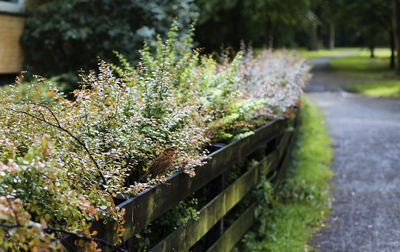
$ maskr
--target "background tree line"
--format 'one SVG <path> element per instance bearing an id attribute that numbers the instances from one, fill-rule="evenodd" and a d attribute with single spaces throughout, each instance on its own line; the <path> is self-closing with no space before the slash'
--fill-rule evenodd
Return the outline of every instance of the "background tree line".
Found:
<path id="1" fill-rule="evenodd" d="M 204 48 L 203 52 L 220 51 L 221 47 L 230 47 L 236 50 L 240 48 L 242 42 L 249 44 L 256 48 L 265 47 L 277 48 L 286 47 L 306 47 L 314 51 L 322 47 L 331 48 L 338 46 L 360 46 L 369 48 L 373 58 L 375 46 L 391 46 L 393 53 L 391 67 L 395 66 L 394 51 L 400 47 L 399 8 L 399 0 L 356 0 L 352 1 L 338 0 L 184 0 L 149 0 L 145 1 L 129 0 L 38 0 L 31 3 L 22 40 L 26 53 L 26 67 L 33 72 L 46 75 L 53 75 L 76 71 L 81 68 L 85 70 L 94 68 L 97 63 L 97 56 L 108 61 L 116 60 L 113 51 L 117 51 L 126 56 L 130 62 L 135 63 L 139 57 L 138 50 L 141 49 L 145 40 L 152 44 L 158 34 L 164 38 L 173 19 L 177 19 L 182 30 L 188 29 L 195 19 L 195 40 L 198 47 Z"/>

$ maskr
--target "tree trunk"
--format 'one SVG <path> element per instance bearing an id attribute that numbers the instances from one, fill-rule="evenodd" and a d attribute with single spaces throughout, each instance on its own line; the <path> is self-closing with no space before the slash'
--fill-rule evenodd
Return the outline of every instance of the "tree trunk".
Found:
<path id="1" fill-rule="evenodd" d="M 392 19 L 393 31 L 393 35 L 397 52 L 397 64 L 396 71 L 399 76 L 400 74 L 400 15 L 399 13 L 400 9 L 400 5 L 399 0 L 392 0 Z"/>
<path id="2" fill-rule="evenodd" d="M 272 32 L 271 32 L 268 37 L 268 45 L 270 49 L 273 49 L 274 45 L 274 38 L 272 34 Z"/>
<path id="3" fill-rule="evenodd" d="M 269 49 L 272 49 L 274 45 L 273 27 L 273 26 L 272 22 L 269 17 L 268 19 L 267 17 L 266 24 L 266 31 L 267 29 L 266 36 L 266 42 Z"/>
<path id="4" fill-rule="evenodd" d="M 375 57 L 374 52 L 374 46 L 371 46 L 369 47 L 370 51 L 370 58 L 374 58 Z"/>
<path id="5" fill-rule="evenodd" d="M 329 24 L 329 49 L 332 50 L 335 48 L 335 33 L 334 24 L 335 23 L 331 22 Z"/>
<path id="6" fill-rule="evenodd" d="M 390 67 L 391 69 L 395 69 L 395 47 L 394 36 L 393 25 L 390 31 L 390 35 L 389 33 L 391 51 L 390 62 Z"/>
<path id="7" fill-rule="evenodd" d="M 313 25 L 310 26 L 311 40 L 311 46 L 310 50 L 313 51 L 319 50 L 318 49 L 318 42 L 319 44 L 318 37 L 318 26 L 313 24 Z"/>

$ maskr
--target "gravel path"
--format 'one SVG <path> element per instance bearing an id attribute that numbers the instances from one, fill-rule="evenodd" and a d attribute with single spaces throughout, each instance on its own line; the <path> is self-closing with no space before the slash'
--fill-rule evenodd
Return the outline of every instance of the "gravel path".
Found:
<path id="1" fill-rule="evenodd" d="M 310 61 L 315 65 L 313 78 L 307 89 L 309 97 L 321 107 L 325 114 L 330 133 L 334 139 L 335 154 L 332 167 L 336 174 L 333 180 L 334 188 L 333 215 L 328 219 L 327 227 L 317 234 L 312 242 L 313 246 L 322 251 L 400 251 L 400 99 L 376 98 L 345 92 L 345 84 L 354 80 L 336 75 L 328 66 L 329 58 Z"/>

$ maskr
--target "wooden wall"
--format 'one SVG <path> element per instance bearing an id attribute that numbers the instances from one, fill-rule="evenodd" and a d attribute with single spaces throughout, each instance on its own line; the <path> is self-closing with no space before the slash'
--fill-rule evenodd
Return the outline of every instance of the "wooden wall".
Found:
<path id="1" fill-rule="evenodd" d="M 25 17 L 21 16 L 0 13 L 0 74 L 5 74 L 18 73 L 22 70 L 23 58 L 23 53 L 22 48 L 20 44 L 20 37 L 24 29 L 24 25 Z"/>

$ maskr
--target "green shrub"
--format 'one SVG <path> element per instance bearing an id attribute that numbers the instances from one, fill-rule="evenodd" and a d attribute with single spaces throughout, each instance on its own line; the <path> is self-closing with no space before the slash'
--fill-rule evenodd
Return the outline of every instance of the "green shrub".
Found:
<path id="1" fill-rule="evenodd" d="M 30 4 L 22 40 L 25 50 L 25 58 L 28 69 L 37 74 L 55 75 L 70 72 L 75 72 L 80 69 L 88 70 L 96 67 L 96 57 L 100 56 L 103 60 L 114 60 L 112 51 L 116 50 L 124 54 L 133 62 L 137 62 L 139 56 L 138 51 L 141 47 L 144 39 L 153 40 L 157 34 L 166 34 L 173 19 L 177 18 L 182 27 L 188 27 L 193 19 L 197 17 L 197 9 L 192 0 L 154 0 L 150 1 L 98 0 L 54 0 L 50 1 L 35 1 L 40 4 Z"/>
<path id="2" fill-rule="evenodd" d="M 261 123 L 274 118 L 290 115 L 291 107 L 296 106 L 302 87 L 308 79 L 308 69 L 303 60 L 285 52 L 265 52 L 255 59 L 250 57 L 251 53 L 240 52 L 231 60 L 226 59 L 219 63 L 210 56 L 200 56 L 197 50 L 193 50 L 192 33 L 183 41 L 179 40 L 178 27 L 177 22 L 171 29 L 165 42 L 158 38 L 154 53 L 147 44 L 141 52 L 141 61 L 134 67 L 121 54 L 117 54 L 121 64 L 112 64 L 99 60 L 98 70 L 80 74 L 80 89 L 74 90 L 74 100 L 68 100 L 52 81 L 40 77 L 28 84 L 20 80 L 5 91 L 0 90 L 0 165 L 3 171 L 0 175 L 0 211 L 4 225 L 0 227 L 0 232 L 8 237 L 4 244 L 8 248 L 34 248 L 45 247 L 65 233 L 48 228 L 56 228 L 85 235 L 88 240 L 96 234 L 89 232 L 90 224 L 82 224 L 97 219 L 117 220 L 116 231 L 123 232 L 122 223 L 123 210 L 116 209 L 111 198 L 124 193 L 134 195 L 153 185 L 166 181 L 166 177 L 177 171 L 195 176 L 194 168 L 207 162 L 205 147 L 212 141 L 229 142 L 247 134 Z M 176 147 L 175 158 L 171 169 L 165 174 L 143 181 L 138 180 L 162 151 L 169 147 Z M 179 212 L 190 212 L 188 219 L 196 216 L 190 205 L 183 204 Z M 79 244 L 83 247 L 94 248 L 98 245 L 94 241 Z M 25 222 L 19 222 L 13 211 L 24 216 Z M 42 209 L 47 217 L 42 220 L 38 209 Z M 32 234 L 32 224 L 40 234 Z M 68 200 L 64 196 L 65 191 L 70 192 Z M 24 241 L 29 240 L 29 247 Z"/>

